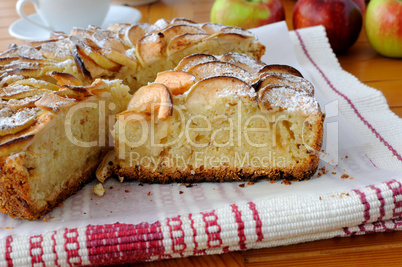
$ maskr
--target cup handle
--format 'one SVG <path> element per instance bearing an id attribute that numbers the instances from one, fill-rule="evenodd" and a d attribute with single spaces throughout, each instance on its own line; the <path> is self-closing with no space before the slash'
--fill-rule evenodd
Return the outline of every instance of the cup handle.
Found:
<path id="1" fill-rule="evenodd" d="M 39 5 L 37 0 L 18 0 L 16 4 L 16 10 L 20 17 L 33 24 L 40 27 L 50 31 L 52 31 L 51 27 L 45 25 L 32 20 L 25 14 L 23 10 L 23 6 L 28 2 L 32 2 L 34 5 L 36 10 L 38 10 L 38 5 Z"/>

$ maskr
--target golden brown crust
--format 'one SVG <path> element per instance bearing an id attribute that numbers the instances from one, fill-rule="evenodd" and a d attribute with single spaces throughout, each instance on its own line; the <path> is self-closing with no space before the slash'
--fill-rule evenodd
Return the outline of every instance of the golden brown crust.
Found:
<path id="1" fill-rule="evenodd" d="M 318 168 L 320 151 L 322 144 L 325 114 L 321 114 L 317 120 L 313 127 L 314 137 L 309 151 L 310 155 L 306 160 L 298 162 L 296 165 L 288 168 L 271 167 L 263 168 L 243 168 L 223 167 L 206 169 L 203 167 L 191 169 L 164 168 L 160 166 L 155 170 L 148 169 L 142 166 L 138 165 L 130 167 L 115 167 L 114 172 L 115 174 L 128 180 L 135 180 L 146 183 L 154 183 L 163 184 L 176 182 L 181 183 L 212 182 L 254 181 L 261 179 L 274 180 L 287 179 L 285 180 L 300 181 L 308 180 L 314 175 Z"/>
<path id="2" fill-rule="evenodd" d="M 266 48 L 265 46 L 259 43 L 256 44 L 256 49 L 251 52 L 252 56 L 258 59 L 262 59 L 260 58 L 265 54 Z"/>
<path id="3" fill-rule="evenodd" d="M 206 182 L 220 182 L 243 181 L 256 181 L 260 179 L 274 180 L 287 179 L 285 180 L 301 181 L 308 180 L 314 175 L 318 168 L 320 151 L 322 144 L 323 134 L 324 130 L 323 126 L 325 117 L 325 114 L 321 114 L 314 125 L 313 132 L 315 133 L 313 142 L 309 151 L 310 155 L 308 159 L 300 162 L 290 168 L 280 168 L 276 167 L 262 168 L 239 168 L 225 167 L 206 169 L 202 167 L 193 169 L 183 170 L 172 168 L 168 168 L 158 167 L 155 171 L 139 166 L 135 166 L 127 168 L 121 168 L 117 167 L 114 171 L 116 175 L 123 177 L 128 180 L 136 180 L 147 183 L 160 183 L 162 184 L 176 182 L 183 183 Z"/>
<path id="4" fill-rule="evenodd" d="M 19 132 L 12 134 L 0 137 L 0 157 L 8 155 L 21 151 L 27 147 L 33 140 L 36 135 L 44 130 L 53 124 L 52 119 L 53 121 L 53 115 L 47 112 L 43 112 L 36 120 L 34 124 L 27 128 L 26 128 Z"/>
<path id="5" fill-rule="evenodd" d="M 137 180 L 141 182 L 152 183 L 160 183 L 162 184 L 175 182 L 184 183 L 207 182 L 222 182 L 245 181 L 256 181 L 260 179 L 274 180 L 278 180 L 282 179 L 298 181 L 307 180 L 313 176 L 318 167 L 319 159 L 316 155 L 312 154 L 306 162 L 300 162 L 292 168 L 237 168 L 225 167 L 205 169 L 203 168 L 197 168 L 192 170 L 168 169 L 158 169 L 154 171 L 138 166 L 131 168 L 122 168 L 115 170 L 116 174 L 129 180 Z"/>
<path id="6" fill-rule="evenodd" d="M 94 178 L 94 171 L 97 166 L 97 160 L 93 161 L 82 174 L 77 174 L 77 177 L 71 180 L 59 193 L 53 200 L 47 200 L 47 204 L 40 208 L 30 200 L 30 193 L 31 195 L 29 184 L 30 174 L 29 169 L 22 165 L 22 158 L 15 158 L 13 161 L 14 165 L 7 161 L 8 157 L 2 157 L 0 160 L 0 176 L 1 180 L 0 185 L 0 211 L 3 213 L 7 213 L 10 217 L 31 220 L 37 220 L 58 206 L 70 196 L 76 193 Z"/>
<path id="7" fill-rule="evenodd" d="M 24 46 L 11 46 L 10 50 L 0 55 L 0 64 L 8 67 L 0 71 L 0 80 L 11 75 L 21 75 L 25 79 L 40 81 L 37 88 L 32 88 L 26 92 L 21 89 L 21 94 L 17 96 L 18 91 L 8 98 L 0 96 L 9 102 L 17 102 L 13 107 L 26 107 L 39 108 L 43 111 L 48 112 L 47 121 L 36 118 L 32 126 L 28 125 L 17 133 L 0 138 L 0 211 L 11 216 L 31 220 L 38 219 L 76 192 L 92 179 L 98 162 L 100 153 L 94 158 L 81 160 L 90 162 L 89 167 L 68 180 L 68 184 L 53 198 L 45 197 L 46 204 L 41 197 L 38 202 L 33 201 L 35 195 L 46 191 L 41 187 L 34 192 L 30 191 L 35 183 L 35 167 L 29 166 L 33 161 L 24 161 L 23 157 L 35 151 L 30 147 L 37 144 L 38 136 L 48 133 L 47 129 L 58 117 L 58 113 L 64 112 L 72 106 L 92 96 L 101 98 L 105 92 L 102 84 L 93 81 L 97 78 L 114 78 L 125 79 L 124 75 L 129 75 L 126 82 L 137 80 L 139 72 L 135 72 L 138 63 L 146 66 L 159 58 L 165 59 L 170 54 L 174 54 L 175 60 L 192 50 L 186 50 L 187 46 L 196 46 L 205 39 L 206 44 L 213 44 L 218 47 L 221 41 L 229 44 L 234 40 L 246 40 L 240 50 L 246 50 L 250 55 L 259 58 L 265 53 L 265 47 L 255 41 L 253 37 L 246 32 L 236 33 L 231 32 L 230 27 L 222 28 L 222 32 L 205 34 L 202 25 L 186 19 L 176 19 L 162 27 L 163 23 L 156 25 L 147 25 L 147 31 L 143 30 L 142 26 L 134 27 L 130 25 L 115 25 L 110 27 L 110 31 L 105 31 L 98 28 L 90 27 L 86 29 L 73 29 L 70 36 L 60 33 L 52 33 L 50 40 L 29 42 Z M 150 46 L 148 50 L 140 49 L 138 44 L 147 36 L 156 37 L 161 38 L 161 43 L 156 42 L 141 44 Z M 26 93 L 37 95 L 42 99 L 31 102 L 18 101 L 29 95 L 20 95 Z M 167 39 L 167 29 L 169 25 L 173 29 L 188 30 L 179 34 L 174 34 Z M 56 89 L 43 87 L 45 81 L 54 85 Z M 36 177 L 48 181 L 43 173 L 48 173 L 48 169 Z M 34 162 L 41 166 L 46 165 L 39 159 L 35 158 Z M 149 53 L 156 50 L 160 44 L 160 51 L 155 55 Z M 137 46 L 135 52 L 125 53 Z M 46 141 L 43 151 L 49 150 Z M 59 64 L 68 59 L 70 63 Z M 11 84 L 3 83 L 5 88 Z M 62 98 L 75 100 L 66 101 Z M 123 72 L 128 69 L 133 72 Z M 185 26 L 182 24 L 194 24 Z"/>
<path id="8" fill-rule="evenodd" d="M 284 111 L 295 113 L 301 115 L 296 127 L 300 127 L 298 133 L 301 138 L 304 145 L 303 156 L 297 156 L 297 153 L 290 155 L 288 151 L 284 152 L 292 158 L 292 162 L 283 166 L 268 165 L 255 167 L 246 166 L 240 167 L 233 165 L 197 168 L 192 165 L 169 167 L 160 165 L 151 167 L 139 165 L 131 166 L 122 159 L 118 159 L 118 166 L 115 170 L 116 174 L 121 177 L 152 183 L 189 182 L 215 182 L 248 180 L 252 181 L 262 178 L 273 180 L 279 179 L 298 180 L 307 180 L 313 176 L 318 167 L 320 150 L 322 143 L 324 117 L 318 103 L 313 97 L 314 89 L 311 83 L 300 76 L 298 71 L 290 66 L 276 65 L 261 67 L 261 63 L 257 62 L 258 67 L 248 67 L 249 72 L 241 68 L 232 61 L 238 60 L 251 64 L 256 63 L 255 59 L 250 59 L 244 55 L 228 54 L 217 58 L 202 54 L 198 54 L 184 58 L 177 68 L 184 69 L 195 76 L 197 81 L 186 94 L 182 104 L 189 107 L 196 103 L 206 105 L 216 98 L 218 93 L 222 96 L 229 94 L 243 96 L 252 96 L 261 111 L 268 116 L 280 115 Z M 254 88 L 248 83 L 255 83 L 256 79 L 266 81 L 266 83 L 256 83 L 262 87 L 256 95 Z M 236 74 L 237 69 L 241 70 L 243 80 L 230 76 Z M 155 162 L 159 162 L 164 156 L 153 154 L 156 159 Z M 149 151 L 145 149 L 138 152 L 148 155 Z M 294 144 L 295 149 L 299 149 L 300 144 Z M 131 147 L 132 151 L 136 151 L 136 147 Z M 221 62 L 222 58 L 229 62 Z M 166 151 L 173 150 L 169 146 Z M 279 72 L 270 72 L 275 70 Z"/>
<path id="9" fill-rule="evenodd" d="M 45 166 L 46 161 L 56 148 L 62 147 L 59 143 L 72 141 L 66 137 L 58 135 L 64 131 L 64 124 L 59 122 L 64 120 L 57 116 L 64 116 L 68 108 L 77 101 L 69 100 L 64 107 L 64 99 L 52 93 L 51 99 L 42 98 L 43 106 L 52 111 L 42 111 L 33 125 L 15 134 L 5 136 L 0 138 L 0 211 L 14 217 L 31 220 L 38 219 L 55 208 L 69 197 L 77 192 L 86 184 L 93 179 L 96 168 L 103 153 L 101 148 L 95 148 L 88 152 L 82 152 L 83 158 L 76 158 L 82 161 L 80 169 L 66 174 L 66 176 L 53 180 L 55 186 L 52 190 L 46 189 L 36 189 L 36 184 L 45 185 L 48 178 Z M 97 80 L 91 86 L 77 88 L 85 91 L 80 93 L 90 93 L 94 95 L 89 100 L 99 99 L 96 96 L 109 88 L 107 84 Z M 122 87 L 122 97 L 121 101 L 128 102 L 128 87 Z M 78 148 L 71 151 L 59 151 L 69 153 L 66 158 L 71 159 L 76 151 L 82 151 Z M 45 137 L 50 132 L 55 134 L 50 140 Z M 59 141 L 53 147 L 53 140 Z M 49 173 L 55 169 L 48 168 Z M 59 157 L 60 163 L 64 157 Z M 45 154 L 42 158 L 41 153 Z"/>

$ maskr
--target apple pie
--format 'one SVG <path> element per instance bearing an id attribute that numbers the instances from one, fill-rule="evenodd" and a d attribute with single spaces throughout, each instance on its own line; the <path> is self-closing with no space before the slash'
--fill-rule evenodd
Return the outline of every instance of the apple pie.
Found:
<path id="1" fill-rule="evenodd" d="M 113 24 L 106 30 L 90 26 L 86 29 L 76 28 L 69 33 L 52 32 L 48 40 L 27 42 L 23 45 L 10 45 L 9 49 L 0 55 L 0 211 L 14 217 L 32 220 L 40 218 L 77 191 L 93 178 L 100 158 L 110 150 L 109 129 L 114 123 L 114 116 L 125 110 L 133 92 L 157 78 L 157 73 L 172 69 L 185 57 L 194 53 L 215 54 L 222 54 L 230 51 L 243 53 L 259 59 L 264 53 L 266 48 L 259 43 L 251 33 L 242 29 L 210 23 L 196 23 L 186 19 L 179 18 L 171 21 L 161 19 L 154 24 Z"/>
<path id="2" fill-rule="evenodd" d="M 174 70 L 159 72 L 154 82 L 142 87 L 132 96 L 126 111 L 119 113 L 113 132 L 115 143 L 115 172 L 120 178 L 138 180 L 142 182 L 158 183 L 181 182 L 187 183 L 205 181 L 213 182 L 270 179 L 305 180 L 311 178 L 317 169 L 322 141 L 324 116 L 314 96 L 314 87 L 309 81 L 303 78 L 299 71 L 289 66 L 279 65 L 267 65 L 257 59 L 240 53 L 230 52 L 220 56 L 203 54 L 193 54 L 182 59 Z"/>

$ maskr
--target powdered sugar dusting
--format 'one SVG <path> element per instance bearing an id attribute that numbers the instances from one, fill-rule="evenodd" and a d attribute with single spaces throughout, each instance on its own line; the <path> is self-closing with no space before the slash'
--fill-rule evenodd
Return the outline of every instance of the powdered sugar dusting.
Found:
<path id="1" fill-rule="evenodd" d="M 262 102 L 268 102 L 271 108 L 279 107 L 286 110 L 291 111 L 300 111 L 307 115 L 316 114 L 320 112 L 319 108 L 318 103 L 313 97 L 304 92 L 300 92 L 296 91 L 291 88 L 287 87 L 276 87 L 267 90 L 263 90 L 263 92 L 259 94 L 260 100 Z"/>
<path id="2" fill-rule="evenodd" d="M 183 71 L 187 71 L 192 67 L 196 65 L 201 64 L 207 62 L 217 61 L 216 57 L 211 55 L 210 55 L 199 54 L 190 56 L 191 58 L 191 60 L 184 65 L 181 69 Z M 187 58 L 186 58 L 182 60 L 187 60 Z M 178 64 L 181 65 L 181 62 Z"/>
<path id="3" fill-rule="evenodd" d="M 251 87 L 245 85 L 239 84 L 234 84 L 228 83 L 226 87 L 220 87 L 216 94 L 217 97 L 222 97 L 233 96 L 248 97 L 252 98 L 257 96 L 255 90 Z"/>
<path id="4" fill-rule="evenodd" d="M 49 99 L 45 104 L 46 108 L 52 109 L 55 112 L 59 111 L 63 106 L 68 106 L 76 102 L 76 100 L 74 99 L 67 98 L 57 97 L 57 99 Z"/>
<path id="5" fill-rule="evenodd" d="M 47 53 L 51 55 L 53 57 L 51 58 L 59 59 L 63 59 L 67 58 L 71 56 L 71 50 L 70 52 L 69 42 L 65 40 L 61 40 L 56 42 L 46 43 L 42 45 L 42 52 L 45 56 L 46 58 L 47 54 Z"/>
<path id="6" fill-rule="evenodd" d="M 0 97 L 9 97 L 24 93 L 30 91 L 36 90 L 38 89 L 27 85 L 13 85 L 3 88 L 0 92 Z"/>
<path id="7" fill-rule="evenodd" d="M 139 24 L 135 24 L 137 25 L 146 33 L 148 33 L 154 30 L 160 26 L 155 27 L 154 25 L 151 25 L 147 23 L 137 23 Z"/>
<path id="8" fill-rule="evenodd" d="M 7 76 L 2 79 L 1 78 L 0 84 L 0 88 L 4 87 L 4 85 L 13 83 L 13 82 L 24 79 L 24 76 L 18 75 L 9 75 Z"/>
<path id="9" fill-rule="evenodd" d="M 24 57 L 34 59 L 43 59 L 43 57 L 39 50 L 38 50 L 35 48 L 28 46 L 23 45 L 21 46 L 17 46 L 15 49 L 15 54 L 21 57 Z"/>
<path id="10" fill-rule="evenodd" d="M 33 105 L 33 103 L 40 99 L 42 96 L 42 94 L 40 94 L 33 96 L 24 98 L 22 99 L 11 99 L 8 101 L 8 105 L 12 108 L 17 108 L 24 107 L 29 105 Z"/>
<path id="11" fill-rule="evenodd" d="M 251 77 L 250 73 L 241 68 L 229 63 L 217 61 L 211 61 L 213 62 L 208 62 L 196 65 L 187 71 L 191 73 L 199 80 L 215 76 L 230 76 L 238 78 L 244 81 L 248 82 Z"/>
<path id="12" fill-rule="evenodd" d="M 256 39 L 256 36 L 252 33 L 251 32 L 241 28 L 237 27 L 230 27 L 224 26 L 220 31 L 220 32 L 227 33 L 233 33 L 248 36 L 250 36 Z"/>
<path id="13" fill-rule="evenodd" d="M 154 30 L 156 31 L 161 30 L 165 28 L 169 25 L 169 22 L 164 19 L 161 19 L 157 20 L 152 26 L 154 27 L 150 27 L 150 28 L 146 30 L 150 31 L 154 31 Z M 144 27 L 143 29 L 145 30 Z"/>
<path id="14" fill-rule="evenodd" d="M 69 66 L 74 66 L 75 64 L 73 60 L 72 59 L 68 59 L 64 61 L 56 64 L 56 66 L 61 68 L 65 68 Z"/>
<path id="15" fill-rule="evenodd" d="M 156 43 L 160 42 L 160 36 L 156 33 L 153 33 L 149 34 L 143 37 L 141 41 L 146 44 L 152 43 Z"/>
<path id="16" fill-rule="evenodd" d="M 95 40 L 99 42 L 101 42 L 106 39 L 109 38 L 114 38 L 114 33 L 108 30 L 99 30 L 92 35 Z"/>
<path id="17" fill-rule="evenodd" d="M 275 83 L 285 84 L 295 88 L 296 90 L 305 92 L 311 96 L 315 95 L 314 94 L 314 88 L 312 84 L 307 80 L 301 77 L 285 73 L 268 73 L 263 76 L 263 80 L 269 81 L 269 79 L 273 79 L 271 84 L 277 84 Z"/>
<path id="18" fill-rule="evenodd" d="M 2 109 L 7 107 L 8 106 L 7 101 L 2 101 L 4 100 L 0 99 L 0 110 L 2 110 Z"/>
<path id="19" fill-rule="evenodd" d="M 24 81 L 26 81 L 30 83 L 38 85 L 47 86 L 49 83 L 45 81 L 33 78 L 27 78 L 29 79 L 24 79 Z"/>
<path id="20" fill-rule="evenodd" d="M 212 33 L 220 32 L 223 28 L 228 27 L 220 24 L 212 23 L 205 23 L 201 25 L 201 29 L 202 28 L 207 31 L 207 32 Z"/>
<path id="21" fill-rule="evenodd" d="M 33 119 L 36 118 L 40 109 L 36 108 L 26 108 L 15 110 L 12 109 L 8 107 L 6 107 L 0 110 L 0 131 L 5 131 L 13 128 L 22 126 L 26 124 Z"/>
<path id="22" fill-rule="evenodd" d="M 10 64 L 5 66 L 5 71 L 11 71 L 17 69 L 32 69 L 41 67 L 44 64 L 37 62 L 16 62 L 18 63 Z"/>
<path id="23" fill-rule="evenodd" d="M 256 74 L 261 68 L 265 66 L 266 65 L 262 62 L 250 56 L 243 54 L 235 52 L 230 52 L 220 56 L 220 60 L 223 61 L 233 64 L 246 69 L 246 70 L 251 71 Z"/>
<path id="24" fill-rule="evenodd" d="M 133 48 L 126 50 L 125 55 L 130 58 L 135 59 L 136 59 L 136 49 L 134 46 Z"/>

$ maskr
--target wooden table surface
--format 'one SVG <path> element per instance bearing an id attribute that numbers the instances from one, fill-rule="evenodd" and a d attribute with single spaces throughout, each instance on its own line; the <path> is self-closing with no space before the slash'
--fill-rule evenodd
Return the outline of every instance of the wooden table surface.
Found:
<path id="1" fill-rule="evenodd" d="M 389 232 L 343 238 L 338 238 L 288 246 L 228 253 L 222 255 L 204 256 L 167 260 L 158 262 L 139 264 L 131 266 L 265 266 L 289 266 L 294 265 L 325 266 L 400 266 L 402 255 L 402 232 Z M 363 28 L 357 42 L 347 53 L 338 57 L 342 67 L 347 71 L 354 75 L 362 82 L 383 92 L 392 111 L 402 118 L 402 59 L 393 59 L 382 57 L 373 50 L 367 40 L 364 30 Z M 177 17 L 185 17 L 200 22 L 209 21 L 209 15 L 213 0 L 198 1 L 194 0 L 162 0 L 153 4 L 135 7 L 142 12 L 142 22 L 154 23 L 159 18 L 171 19 Z M 0 51 L 6 50 L 9 43 L 23 44 L 23 41 L 15 39 L 8 34 L 8 26 L 19 18 L 15 10 L 16 0 L 0 0 Z M 282 0 L 286 11 L 286 19 L 289 29 L 292 29 L 292 12 L 296 0 Z M 114 0 L 115 4 L 131 4 L 136 1 L 124 0 Z M 33 7 L 28 5 L 25 9 L 28 14 L 34 12 Z"/>

